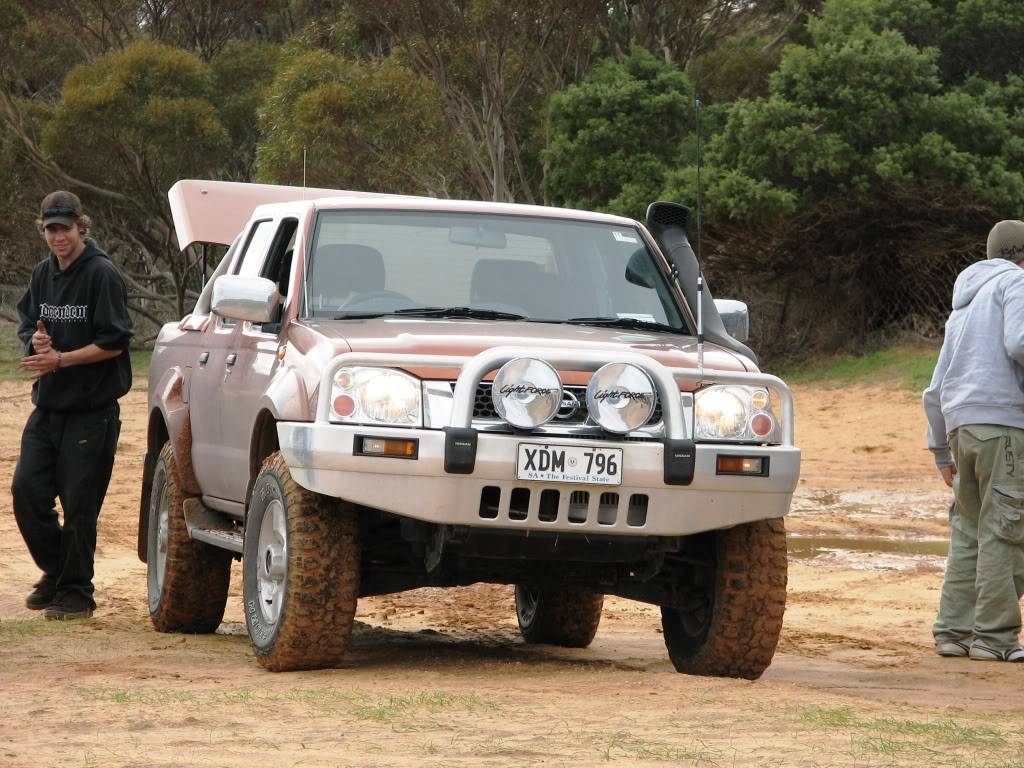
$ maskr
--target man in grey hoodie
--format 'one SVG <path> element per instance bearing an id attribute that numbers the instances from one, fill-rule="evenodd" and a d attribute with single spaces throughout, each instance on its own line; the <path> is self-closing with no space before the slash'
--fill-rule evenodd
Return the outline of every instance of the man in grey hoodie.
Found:
<path id="1" fill-rule="evenodd" d="M 922 395 L 928 422 L 928 445 L 945 482 L 955 489 L 955 504 L 951 511 L 951 542 L 937 619 L 932 627 L 939 655 L 968 657 L 979 660 L 1024 662 L 1024 647 L 1020 645 L 1021 614 L 1019 600 L 1024 591 L 1024 221 L 1004 220 L 993 226 L 987 241 L 987 260 L 971 264 L 957 278 L 943 344 L 930 385 Z"/>

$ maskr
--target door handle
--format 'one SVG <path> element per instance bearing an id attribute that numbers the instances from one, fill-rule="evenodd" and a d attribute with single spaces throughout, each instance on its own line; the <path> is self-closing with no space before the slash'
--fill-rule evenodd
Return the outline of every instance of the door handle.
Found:
<path id="1" fill-rule="evenodd" d="M 210 353 L 207 351 L 203 351 L 199 356 L 198 360 L 199 364 L 206 364 L 208 361 Z"/>
<path id="2" fill-rule="evenodd" d="M 230 353 L 226 358 L 226 365 L 230 367 L 234 365 L 237 359 L 237 353 Z"/>

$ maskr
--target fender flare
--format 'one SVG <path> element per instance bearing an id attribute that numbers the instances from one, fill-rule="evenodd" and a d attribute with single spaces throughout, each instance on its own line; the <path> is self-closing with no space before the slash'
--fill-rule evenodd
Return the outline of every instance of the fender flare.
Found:
<path id="1" fill-rule="evenodd" d="M 146 563 L 150 495 L 157 458 L 165 442 L 170 442 L 175 458 L 182 490 L 188 495 L 197 496 L 202 494 L 194 473 L 191 454 L 191 427 L 188 404 L 185 399 L 185 374 L 180 368 L 174 367 L 165 372 L 151 394 L 143 472 L 142 490 L 140 495 L 139 524 L 137 536 L 137 553 L 140 560 Z"/>

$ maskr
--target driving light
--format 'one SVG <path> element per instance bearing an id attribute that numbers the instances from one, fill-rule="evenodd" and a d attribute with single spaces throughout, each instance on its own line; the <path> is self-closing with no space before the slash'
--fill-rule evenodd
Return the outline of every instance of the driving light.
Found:
<path id="1" fill-rule="evenodd" d="M 657 399 L 653 381 L 644 370 L 632 364 L 610 363 L 596 371 L 589 382 L 586 396 L 588 408 L 591 418 L 607 431 L 624 435 L 648 422 L 654 411 Z"/>
<path id="2" fill-rule="evenodd" d="M 548 422 L 557 413 L 562 401 L 562 387 L 559 375 L 551 365 L 541 360 L 530 358 L 516 358 L 503 365 L 496 375 L 492 387 L 492 400 L 496 411 L 508 424 L 525 429 L 533 428 Z"/>

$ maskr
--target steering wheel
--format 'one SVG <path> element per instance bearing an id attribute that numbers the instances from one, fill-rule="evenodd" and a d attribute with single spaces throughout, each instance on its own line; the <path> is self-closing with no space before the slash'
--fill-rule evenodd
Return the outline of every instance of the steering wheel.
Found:
<path id="1" fill-rule="evenodd" d="M 401 293 L 395 291 L 384 289 L 380 289 L 357 294 L 339 307 L 339 309 L 347 309 L 378 300 L 385 300 L 389 299 L 398 302 L 404 302 L 414 306 L 415 302 L 411 298 Z"/>

